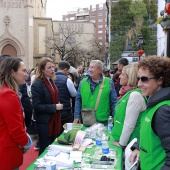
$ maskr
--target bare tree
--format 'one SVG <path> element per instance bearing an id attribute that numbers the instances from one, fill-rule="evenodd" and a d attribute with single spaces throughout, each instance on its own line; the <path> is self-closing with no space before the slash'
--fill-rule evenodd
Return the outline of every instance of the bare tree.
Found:
<path id="1" fill-rule="evenodd" d="M 81 42 L 77 41 L 79 36 L 79 31 L 74 31 L 71 26 L 72 25 L 67 25 L 59 24 L 59 33 L 55 35 L 53 36 L 55 37 L 47 37 L 45 41 L 46 47 L 54 51 L 54 53 L 59 54 L 61 60 L 67 60 L 73 57 L 77 57 L 79 55 L 81 46 L 82 44 Z"/>
<path id="2" fill-rule="evenodd" d="M 91 40 L 90 43 L 92 45 L 91 52 L 90 53 L 92 58 L 95 59 L 100 59 L 100 60 L 104 58 L 106 55 L 105 47 L 100 44 L 97 40 Z"/>

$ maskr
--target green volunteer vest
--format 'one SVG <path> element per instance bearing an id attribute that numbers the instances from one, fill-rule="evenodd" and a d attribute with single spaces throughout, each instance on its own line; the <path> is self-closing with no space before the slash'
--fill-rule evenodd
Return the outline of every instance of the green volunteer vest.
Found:
<path id="1" fill-rule="evenodd" d="M 160 170 L 162 166 L 163 166 L 165 162 L 166 156 L 164 149 L 162 147 L 161 142 L 159 138 L 154 132 L 152 129 L 152 120 L 153 116 L 158 108 L 164 105 L 170 105 L 170 100 L 166 100 L 168 101 L 164 101 L 151 108 L 149 108 L 144 112 L 142 118 L 141 117 L 142 124 L 141 122 L 140 137 L 140 164 L 141 170 Z"/>
<path id="2" fill-rule="evenodd" d="M 114 140 L 119 141 L 120 139 L 120 137 L 122 133 L 126 112 L 126 108 L 129 98 L 130 94 L 135 91 L 141 93 L 141 90 L 139 89 L 134 89 L 132 90 L 131 90 L 124 95 L 118 102 L 115 109 L 114 123 L 114 127 L 112 131 L 112 135 L 114 139 Z M 128 143 L 135 138 L 138 138 L 139 140 L 140 132 L 140 125 L 142 112 L 139 116 L 137 121 L 136 124 L 135 128 L 132 133 L 129 139 Z"/>
<path id="3" fill-rule="evenodd" d="M 108 118 L 110 114 L 110 79 L 105 77 L 104 83 L 100 99 L 97 110 L 96 111 L 96 117 L 97 121 L 104 121 L 108 120 Z M 93 95 L 90 88 L 90 84 L 91 83 L 87 82 L 87 78 L 84 78 L 82 81 L 82 86 L 81 84 L 80 92 L 82 99 L 82 108 L 90 108 L 94 109 L 97 99 L 100 87 L 100 86 L 102 82 L 98 83 L 95 89 Z"/>

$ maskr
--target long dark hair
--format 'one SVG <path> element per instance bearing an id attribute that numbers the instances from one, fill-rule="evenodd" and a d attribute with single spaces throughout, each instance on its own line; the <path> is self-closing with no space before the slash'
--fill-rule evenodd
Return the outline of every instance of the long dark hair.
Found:
<path id="1" fill-rule="evenodd" d="M 20 62 L 21 62 L 23 61 L 19 58 L 8 57 L 4 59 L 0 64 L 0 88 L 1 88 L 5 85 L 6 85 L 10 88 L 14 90 L 16 92 L 18 92 L 18 85 L 15 80 L 12 76 L 11 73 L 12 69 L 15 72 L 17 72 L 19 67 L 20 67 Z"/>

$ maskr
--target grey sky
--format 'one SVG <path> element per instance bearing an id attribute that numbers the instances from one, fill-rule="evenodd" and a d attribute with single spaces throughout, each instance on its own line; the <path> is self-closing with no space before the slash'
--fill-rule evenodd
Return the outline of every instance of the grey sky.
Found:
<path id="1" fill-rule="evenodd" d="M 62 20 L 62 15 L 67 14 L 67 12 L 71 11 L 75 11 L 78 8 L 86 7 L 90 7 L 90 5 L 101 4 L 99 3 L 104 3 L 107 1 L 105 0 L 47 0 L 47 17 L 49 17 L 53 19 L 54 20 Z"/>

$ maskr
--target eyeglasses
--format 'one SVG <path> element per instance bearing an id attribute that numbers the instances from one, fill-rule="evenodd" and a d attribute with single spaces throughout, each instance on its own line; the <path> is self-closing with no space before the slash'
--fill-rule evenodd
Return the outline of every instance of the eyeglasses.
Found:
<path id="1" fill-rule="evenodd" d="M 150 79 L 155 79 L 155 77 L 149 77 L 151 78 L 143 76 L 141 77 L 138 76 L 137 78 L 139 82 L 140 79 L 142 83 L 148 83 Z"/>

